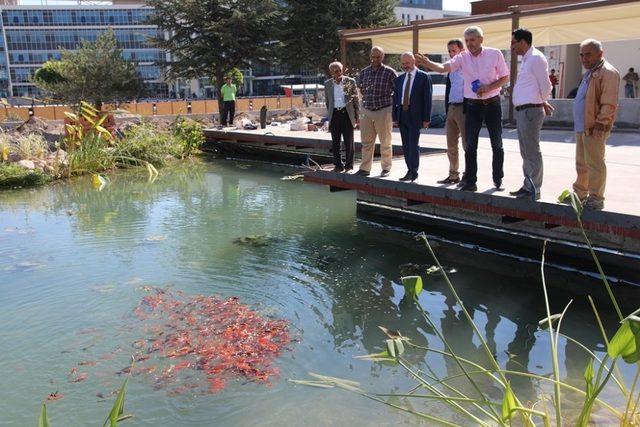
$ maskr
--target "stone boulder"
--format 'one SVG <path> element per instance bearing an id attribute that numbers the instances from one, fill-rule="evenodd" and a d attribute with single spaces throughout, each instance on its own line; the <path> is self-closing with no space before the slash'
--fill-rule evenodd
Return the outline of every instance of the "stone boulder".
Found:
<path id="1" fill-rule="evenodd" d="M 34 170 L 36 167 L 33 161 L 29 160 L 21 160 L 16 163 L 19 166 L 29 170 Z"/>

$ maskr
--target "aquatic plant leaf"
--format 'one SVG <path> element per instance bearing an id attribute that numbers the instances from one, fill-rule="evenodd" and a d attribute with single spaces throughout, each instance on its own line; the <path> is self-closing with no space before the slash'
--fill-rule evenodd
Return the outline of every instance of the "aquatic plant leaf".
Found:
<path id="1" fill-rule="evenodd" d="M 558 203 L 563 203 L 570 195 L 571 194 L 570 190 L 566 189 L 562 191 L 558 198 Z"/>
<path id="2" fill-rule="evenodd" d="M 389 353 L 385 349 L 385 351 L 378 353 L 363 355 L 358 356 L 354 356 L 355 359 L 372 361 L 381 362 L 394 362 L 397 360 L 395 359 L 390 357 Z"/>
<path id="3" fill-rule="evenodd" d="M 640 360 L 640 354 L 637 343 L 639 338 L 635 336 L 640 334 L 640 327 L 638 327 L 638 322 L 628 319 L 623 321 L 621 326 L 609 343 L 607 350 L 610 357 L 614 359 L 621 356 L 626 363 L 634 363 Z M 630 323 L 634 323 L 635 335 Z"/>
<path id="4" fill-rule="evenodd" d="M 117 427 L 118 420 L 124 411 L 124 403 L 127 385 L 129 378 L 127 378 L 124 382 L 122 386 L 119 391 L 115 401 L 108 418 L 105 422 L 104 426 L 109 422 L 110 427 Z"/>
<path id="5" fill-rule="evenodd" d="M 400 355 L 404 353 L 404 346 L 401 339 L 387 339 L 386 341 L 387 351 L 388 355 L 392 358 L 396 358 L 400 356 Z"/>
<path id="6" fill-rule="evenodd" d="M 47 415 L 46 406 L 47 405 L 43 404 L 42 405 L 41 411 L 38 423 L 38 427 L 51 427 L 51 425 Z"/>
<path id="7" fill-rule="evenodd" d="M 101 190 L 107 184 L 107 180 L 102 176 L 98 174 L 93 174 L 92 177 L 92 183 L 93 187 L 99 190 Z"/>
<path id="8" fill-rule="evenodd" d="M 412 298 L 417 298 L 423 290 L 423 284 L 421 276 L 406 276 L 401 278 L 403 284 L 405 289 L 405 295 Z"/>
<path id="9" fill-rule="evenodd" d="M 550 319 L 552 325 L 562 317 L 562 314 L 558 313 L 556 313 L 539 321 L 538 324 L 541 329 L 547 329 L 549 326 L 549 321 Z"/>
<path id="10" fill-rule="evenodd" d="M 514 395 L 509 383 L 507 383 L 501 409 L 501 414 L 503 422 L 505 422 L 512 419 L 515 414 L 517 406 L 515 395 Z"/>
<path id="11" fill-rule="evenodd" d="M 334 384 L 329 384 L 325 382 L 321 381 L 315 381 L 295 380 L 289 379 L 288 381 L 295 384 L 313 387 L 322 388 L 335 388 Z"/>
<path id="12" fill-rule="evenodd" d="M 592 397 L 595 389 L 593 381 L 594 377 L 593 362 L 593 358 L 591 358 L 588 363 L 584 373 L 584 378 L 586 382 L 586 398 L 588 399 Z"/>

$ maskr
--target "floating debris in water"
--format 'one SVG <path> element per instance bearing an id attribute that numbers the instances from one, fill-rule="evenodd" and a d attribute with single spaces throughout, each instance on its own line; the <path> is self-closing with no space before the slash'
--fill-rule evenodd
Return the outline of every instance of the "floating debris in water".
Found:
<path id="1" fill-rule="evenodd" d="M 250 235 L 242 237 L 234 238 L 233 243 L 240 245 L 256 247 L 263 247 L 268 245 L 277 241 L 277 239 L 266 234 L 259 235 Z"/>
<path id="2" fill-rule="evenodd" d="M 20 272 L 32 272 L 44 268 L 47 264 L 31 261 L 23 261 L 10 266 L 4 268 L 5 271 Z"/>
<path id="3" fill-rule="evenodd" d="M 145 239 L 148 242 L 158 242 L 163 241 L 167 239 L 167 237 L 163 235 L 152 235 Z"/>
<path id="4" fill-rule="evenodd" d="M 426 264 L 421 264 L 408 263 L 399 265 L 399 269 L 402 276 L 421 275 L 429 276 L 435 274 L 441 274 L 440 268 L 438 266 Z M 456 269 L 451 267 L 443 266 L 444 271 L 448 274 L 452 274 L 457 273 Z"/>
<path id="5" fill-rule="evenodd" d="M 290 175 L 281 177 L 280 179 L 284 181 L 303 180 L 304 180 L 304 175 L 302 174 L 296 174 L 294 175 Z"/>

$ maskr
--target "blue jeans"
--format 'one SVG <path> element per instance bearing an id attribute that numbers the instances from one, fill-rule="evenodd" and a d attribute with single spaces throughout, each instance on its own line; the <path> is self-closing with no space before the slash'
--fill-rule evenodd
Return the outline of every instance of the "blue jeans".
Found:
<path id="1" fill-rule="evenodd" d="M 501 181 L 504 175 L 503 171 L 504 155 L 502 139 L 502 119 L 501 106 L 499 100 L 486 105 L 479 103 L 475 103 L 466 101 L 465 126 L 466 141 L 465 162 L 465 179 L 468 184 L 475 184 L 477 181 L 477 156 L 478 138 L 483 122 L 485 123 L 490 136 L 491 145 L 493 154 L 492 169 L 492 176 L 494 183 Z"/>
<path id="2" fill-rule="evenodd" d="M 635 86 L 626 84 L 625 87 L 625 97 L 628 98 L 634 98 L 634 87 Z"/>

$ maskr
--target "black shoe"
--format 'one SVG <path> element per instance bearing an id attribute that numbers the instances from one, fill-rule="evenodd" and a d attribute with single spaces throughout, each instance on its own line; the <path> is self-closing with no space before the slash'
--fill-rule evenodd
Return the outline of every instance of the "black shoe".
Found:
<path id="1" fill-rule="evenodd" d="M 494 185 L 496 189 L 500 190 L 502 185 L 502 179 L 496 179 L 498 180 L 494 180 Z"/>
<path id="2" fill-rule="evenodd" d="M 353 170 L 353 166 L 345 166 L 344 170 L 346 174 L 347 173 L 348 173 L 352 171 Z"/>
<path id="3" fill-rule="evenodd" d="M 344 168 L 340 167 L 341 168 L 335 167 L 331 170 L 331 172 L 340 173 L 344 172 Z"/>
<path id="4" fill-rule="evenodd" d="M 437 181 L 438 184 L 455 184 L 460 182 L 461 181 L 460 178 L 455 178 L 447 177 L 447 178 Z"/>
<path id="5" fill-rule="evenodd" d="M 509 192 L 510 195 L 513 196 L 517 197 L 524 193 L 526 193 L 530 194 L 530 191 L 524 188 L 521 188 L 516 191 Z"/>
<path id="6" fill-rule="evenodd" d="M 466 185 L 466 181 L 463 177 L 457 184 L 456 187 L 459 188 L 460 188 Z"/>
<path id="7" fill-rule="evenodd" d="M 390 173 L 390 171 L 388 170 L 383 169 L 381 172 L 380 177 L 388 177 Z"/>
<path id="8" fill-rule="evenodd" d="M 519 199 L 538 200 L 540 199 L 540 193 L 536 193 L 534 197 L 531 192 L 527 190 L 525 190 L 514 196 Z"/>
<path id="9" fill-rule="evenodd" d="M 370 173 L 371 172 L 360 169 L 353 175 L 364 176 L 366 177 L 370 175 Z"/>
<path id="10" fill-rule="evenodd" d="M 413 181 L 417 180 L 418 176 L 418 174 L 417 172 L 413 172 L 409 171 L 401 178 L 398 179 L 401 181 Z"/>
<path id="11" fill-rule="evenodd" d="M 477 191 L 477 185 L 475 184 L 465 183 L 465 185 L 461 186 L 460 189 L 462 191 L 466 191 L 473 192 Z"/>

